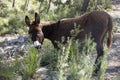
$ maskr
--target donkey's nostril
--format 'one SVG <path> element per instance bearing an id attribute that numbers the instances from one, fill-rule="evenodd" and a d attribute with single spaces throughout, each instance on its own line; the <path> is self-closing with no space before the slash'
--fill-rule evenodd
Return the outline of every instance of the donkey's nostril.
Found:
<path id="1" fill-rule="evenodd" d="M 35 41 L 34 43 L 34 47 L 37 48 L 41 48 L 41 43 L 38 42 L 40 41 Z"/>

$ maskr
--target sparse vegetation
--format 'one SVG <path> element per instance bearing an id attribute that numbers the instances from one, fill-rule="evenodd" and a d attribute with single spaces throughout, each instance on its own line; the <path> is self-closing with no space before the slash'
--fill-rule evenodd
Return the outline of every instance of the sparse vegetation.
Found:
<path id="1" fill-rule="evenodd" d="M 60 43 L 60 50 L 56 50 L 50 45 L 51 43 L 46 40 L 45 40 L 43 48 L 39 52 L 35 49 L 32 47 L 27 47 L 25 55 L 21 57 L 23 58 L 17 56 L 17 54 L 13 59 L 15 60 L 4 60 L 1 56 L 0 59 L 0 80 L 15 80 L 20 76 L 21 76 L 23 80 L 37 80 L 32 77 L 35 75 L 37 69 L 41 67 L 46 67 L 51 71 L 55 71 L 58 73 L 56 74 L 52 74 L 59 80 L 93 80 L 97 79 L 92 76 L 92 75 L 94 68 L 94 57 L 91 55 L 95 48 L 94 49 L 95 44 L 88 38 L 86 39 L 84 47 L 80 45 L 83 45 L 77 41 L 75 41 L 71 38 L 69 38 L 67 44 L 64 45 Z M 26 26 L 24 20 L 24 16 L 27 14 L 34 15 L 34 12 L 39 12 L 40 14 L 41 19 L 46 21 L 59 20 L 65 18 L 77 16 L 82 14 L 80 10 L 81 6 L 82 6 L 83 0 L 66 0 L 66 2 L 62 2 L 62 0 L 49 0 L 52 2 L 48 2 L 48 0 L 5 0 L 0 0 L 0 10 L 1 8 L 0 15 L 0 35 L 2 35 L 10 33 L 17 33 L 21 34 L 27 32 Z M 95 9 L 100 10 L 107 9 L 111 9 L 110 3 L 109 2 L 110 0 L 90 0 L 89 7 L 88 5 L 87 12 L 88 12 Z M 104 76 L 107 62 L 106 59 L 107 52 L 105 52 L 105 57 L 103 61 L 102 70 L 97 78 L 99 80 L 104 80 Z M 13 5 L 13 1 L 15 1 L 14 7 Z M 98 3 L 94 2 L 98 1 Z"/>

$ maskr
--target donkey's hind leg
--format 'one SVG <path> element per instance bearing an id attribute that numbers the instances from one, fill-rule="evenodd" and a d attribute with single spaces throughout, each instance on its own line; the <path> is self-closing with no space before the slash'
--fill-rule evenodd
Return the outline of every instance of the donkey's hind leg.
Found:
<path id="1" fill-rule="evenodd" d="M 97 52 L 97 57 L 95 61 L 95 67 L 94 74 L 97 75 L 98 75 L 98 74 L 100 71 L 101 65 L 103 58 L 104 53 L 103 44 L 98 43 L 96 48 Z"/>

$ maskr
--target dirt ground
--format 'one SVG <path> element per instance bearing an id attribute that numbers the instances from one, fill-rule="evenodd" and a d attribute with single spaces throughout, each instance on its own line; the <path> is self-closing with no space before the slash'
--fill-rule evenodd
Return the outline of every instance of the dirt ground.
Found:
<path id="1" fill-rule="evenodd" d="M 107 78 L 104 80 L 120 80 L 120 0 L 114 0 L 113 7 L 113 11 L 108 12 L 112 17 L 114 22 L 115 20 L 118 24 L 117 25 L 118 29 L 116 33 L 112 33 L 115 34 L 113 36 L 113 40 L 112 49 L 111 49 L 109 54 L 108 55 L 108 65 L 105 77 Z"/>
<path id="2" fill-rule="evenodd" d="M 113 40 L 112 49 L 111 49 L 109 54 L 108 55 L 108 59 L 107 57 L 108 63 L 108 64 L 105 77 L 107 78 L 104 80 L 120 80 L 120 33 L 115 33 L 114 36 Z"/>

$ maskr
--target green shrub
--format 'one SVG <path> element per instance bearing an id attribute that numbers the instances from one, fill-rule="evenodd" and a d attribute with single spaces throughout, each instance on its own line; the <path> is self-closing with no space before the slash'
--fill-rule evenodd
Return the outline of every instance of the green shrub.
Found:
<path id="1" fill-rule="evenodd" d="M 45 51 L 44 54 L 43 54 L 40 62 L 41 66 L 42 66 L 50 68 L 51 70 L 55 70 L 56 69 L 57 59 L 58 55 L 56 51 L 55 53 L 55 50 L 51 49 L 53 50 L 51 50 L 47 48 L 48 52 L 47 50 L 47 54 Z"/>
<path id="2" fill-rule="evenodd" d="M 15 74 L 16 71 L 16 68 L 15 61 L 8 61 L 10 60 L 7 61 L 3 60 L 1 56 L 0 59 L 0 80 L 11 80 L 15 79 L 16 72 Z"/>
<path id="3" fill-rule="evenodd" d="M 9 19 L 8 18 L 4 18 L 0 17 L 0 34 L 4 34 L 9 33 L 9 29 L 7 28 Z"/>
<path id="4" fill-rule="evenodd" d="M 95 10 L 111 10 L 112 8 L 110 1 L 111 0 L 91 0 L 89 6 L 88 7 L 88 11 Z"/>
<path id="5" fill-rule="evenodd" d="M 103 58 L 101 68 L 98 78 L 98 80 L 104 80 L 107 67 L 107 63 L 108 65 L 107 60 L 107 55 L 108 51 L 107 48 L 103 50 L 105 51 Z"/>
<path id="6" fill-rule="evenodd" d="M 70 80 L 90 80 L 92 75 L 93 69 L 93 65 L 94 61 L 89 58 L 89 56 L 85 53 L 88 53 L 93 50 L 93 48 L 91 49 L 87 47 L 89 46 L 90 48 L 90 44 L 92 48 L 94 45 L 91 45 L 91 41 L 86 42 L 87 46 L 83 46 L 85 47 L 81 49 L 83 50 L 79 49 L 80 47 L 79 45 L 81 44 L 77 41 L 73 41 L 75 40 L 69 39 L 67 44 L 69 44 L 65 47 L 62 47 L 61 55 L 59 55 L 58 60 L 58 71 L 59 69 L 58 75 L 58 79 L 61 80 L 66 80 L 68 78 Z M 63 76 L 66 75 L 66 69 L 69 74 L 67 75 L 69 76 Z"/>
<path id="7" fill-rule="evenodd" d="M 19 32 L 24 33 L 22 32 L 26 31 L 25 23 L 24 18 L 23 16 L 22 18 L 23 14 L 21 13 L 18 14 L 17 12 L 17 14 L 15 13 L 9 16 L 9 23 L 8 21 L 9 26 L 8 24 L 9 29 L 12 33 L 16 32 L 21 33 Z"/>
<path id="8" fill-rule="evenodd" d="M 60 55 L 59 53 L 58 60 L 58 65 L 57 63 L 58 72 L 57 76 L 58 80 L 68 80 L 66 79 L 71 80 L 91 80 L 95 79 L 92 75 L 94 70 L 94 66 L 95 68 L 94 63 L 95 57 L 90 56 L 93 55 L 93 51 L 95 50 L 95 45 L 92 40 L 89 37 L 87 38 L 86 39 L 83 47 L 83 43 L 81 46 L 80 43 L 77 41 L 72 39 L 68 39 L 67 45 L 63 45 L 61 48 Z M 104 77 L 107 65 L 106 55 L 105 55 L 102 61 L 101 71 L 100 71 L 98 76 L 97 79 L 100 80 L 104 80 Z M 106 51 L 108 50 L 105 50 L 105 54 L 107 53 Z M 81 48 L 82 47 L 84 48 Z"/>
<path id="9" fill-rule="evenodd" d="M 23 57 L 25 58 L 19 62 L 21 64 L 17 67 L 19 67 L 18 70 L 19 68 L 18 72 L 22 75 L 23 79 L 24 80 L 28 80 L 33 77 L 34 73 L 35 75 L 36 70 L 39 66 L 40 61 L 39 63 L 40 59 L 38 55 L 38 52 L 35 48 L 31 47 L 29 47 L 28 52 L 26 56 L 27 57 Z"/>

